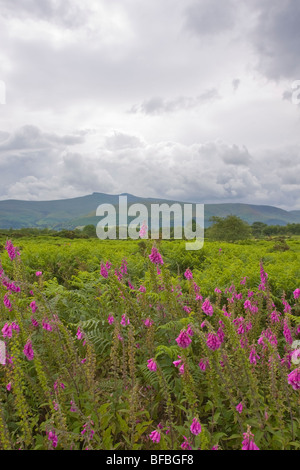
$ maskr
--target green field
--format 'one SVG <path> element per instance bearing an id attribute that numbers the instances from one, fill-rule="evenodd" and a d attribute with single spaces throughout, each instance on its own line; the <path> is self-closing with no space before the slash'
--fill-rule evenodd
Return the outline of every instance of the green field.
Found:
<path id="1" fill-rule="evenodd" d="M 6 365 L 0 365 L 0 449 L 123 449 L 128 450 L 165 449 L 238 450 L 242 448 L 277 449 L 300 449 L 300 424 L 299 403 L 300 367 L 292 357 L 294 340 L 300 340 L 300 238 L 287 239 L 288 248 L 282 249 L 275 240 L 253 240 L 235 243 L 205 241 L 203 250 L 186 252 L 184 241 L 119 240 L 77 239 L 73 240 L 51 237 L 11 239 L 17 250 L 6 250 L 6 238 L 0 239 L 1 283 L 0 328 L 7 352 Z M 160 257 L 149 259 L 154 246 L 160 254 L 164 264 L 159 263 Z"/>

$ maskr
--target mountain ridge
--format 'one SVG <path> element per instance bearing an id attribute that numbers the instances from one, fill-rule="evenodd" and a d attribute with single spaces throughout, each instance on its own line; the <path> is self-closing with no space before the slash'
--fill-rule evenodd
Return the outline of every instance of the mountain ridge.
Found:
<path id="1" fill-rule="evenodd" d="M 101 204 L 112 204 L 116 209 L 118 214 L 119 196 L 127 196 L 127 202 L 128 206 L 137 203 L 144 204 L 147 208 L 149 213 L 151 204 L 161 204 L 165 203 L 170 205 L 175 203 L 184 204 L 196 204 L 196 202 L 185 202 L 174 200 L 159 198 L 148 198 L 135 196 L 129 193 L 115 194 L 111 194 L 95 192 L 91 194 L 72 198 L 43 201 L 30 201 L 14 199 L 9 199 L 0 201 L 0 228 L 5 229 L 13 228 L 14 229 L 30 227 L 43 228 L 49 228 L 58 230 L 63 229 L 73 229 L 79 226 L 91 224 L 95 225 L 99 222 L 100 217 L 96 215 L 96 209 Z M 287 211 L 278 207 L 267 205 L 257 205 L 242 203 L 221 203 L 217 204 L 204 204 L 205 228 L 211 224 L 209 220 L 211 216 L 224 217 L 234 214 L 250 224 L 256 221 L 264 223 L 268 225 L 285 225 L 291 223 L 300 223 L 300 210 Z"/>

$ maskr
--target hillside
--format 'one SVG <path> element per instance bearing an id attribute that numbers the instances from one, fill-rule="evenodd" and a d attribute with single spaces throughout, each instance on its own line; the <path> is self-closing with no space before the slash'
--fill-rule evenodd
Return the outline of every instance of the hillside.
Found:
<path id="1" fill-rule="evenodd" d="M 94 194 L 69 199 L 46 201 L 36 201 L 8 200 L 0 201 L 0 228 L 7 229 L 12 228 L 16 229 L 26 227 L 49 228 L 60 230 L 62 228 L 73 229 L 78 226 L 82 226 L 92 224 L 96 225 L 101 218 L 95 216 L 98 205 L 106 203 L 114 205 L 118 214 L 119 195 L 111 195 L 103 193 L 92 193 Z M 260 221 L 269 225 L 285 225 L 289 223 L 300 223 L 300 211 L 286 211 L 277 207 L 261 205 L 254 205 L 234 203 L 226 203 L 222 204 L 205 204 L 205 227 L 210 225 L 209 218 L 213 216 L 225 217 L 230 214 L 236 215 L 250 224 L 256 221 Z M 146 205 L 150 215 L 150 205 L 155 203 L 160 204 L 164 203 L 171 204 L 179 201 L 172 201 L 163 199 L 145 198 L 136 197 L 130 194 L 126 194 L 129 207 L 132 203 L 140 203 Z"/>

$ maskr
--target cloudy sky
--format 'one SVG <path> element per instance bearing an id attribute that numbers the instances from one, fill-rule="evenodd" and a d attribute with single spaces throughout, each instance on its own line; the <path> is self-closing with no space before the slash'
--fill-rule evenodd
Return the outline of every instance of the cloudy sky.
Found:
<path id="1" fill-rule="evenodd" d="M 293 89 L 292 84 L 300 79 L 300 2 L 295 0 L 91 0 L 0 0 L 0 199 L 46 200 L 73 197 L 99 192 L 114 194 L 126 192 L 139 196 L 164 198 L 205 203 L 224 202 L 238 202 L 273 205 L 287 209 L 300 209 L 300 105 L 300 88 Z"/>

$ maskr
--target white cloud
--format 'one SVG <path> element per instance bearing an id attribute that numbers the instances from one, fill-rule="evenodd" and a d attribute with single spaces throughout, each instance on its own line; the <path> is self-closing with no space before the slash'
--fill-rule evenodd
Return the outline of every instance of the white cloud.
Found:
<path id="1" fill-rule="evenodd" d="M 276 151 L 265 150 L 263 154 L 252 155 L 245 146 L 227 143 L 221 140 L 187 145 L 170 141 L 162 141 L 155 143 L 140 140 L 138 136 L 119 131 L 102 136 L 102 144 L 95 153 L 84 153 L 80 151 L 81 139 L 77 143 L 66 136 L 52 134 L 48 139 L 42 138 L 44 134 L 37 128 L 30 128 L 26 128 L 28 141 L 24 141 L 24 129 L 18 130 L 6 140 L 11 144 L 0 147 L 1 157 L 0 170 L 1 198 L 22 198 L 36 200 L 54 199 L 89 194 L 93 192 L 106 192 L 112 194 L 128 193 L 146 197 L 157 197 L 202 203 L 225 202 L 241 202 L 253 204 L 267 204 L 271 196 L 274 204 L 286 208 L 295 206 L 298 202 L 298 182 L 296 177 L 300 169 L 299 157 L 300 153 L 300 146 Z M 6 171 L 11 165 L 15 168 L 7 179 Z M 278 192 L 278 187 L 285 188 Z M 288 164 L 294 165 L 292 170 Z M 32 139 L 33 133 L 36 139 Z M 17 136 L 23 136 L 23 140 Z"/>
<path id="2" fill-rule="evenodd" d="M 291 1 L 190 0 L 186 3 L 175 0 L 140 2 L 134 0 L 40 1 L 0 0 L 1 79 L 6 84 L 6 105 L 0 105 L 0 198 L 15 197 L 28 199 L 72 197 L 98 191 L 113 193 L 129 192 L 142 196 L 178 198 L 185 200 L 262 203 L 300 209 L 298 175 L 300 158 L 299 107 L 291 103 L 291 82 L 299 78 L 299 4 Z"/>

